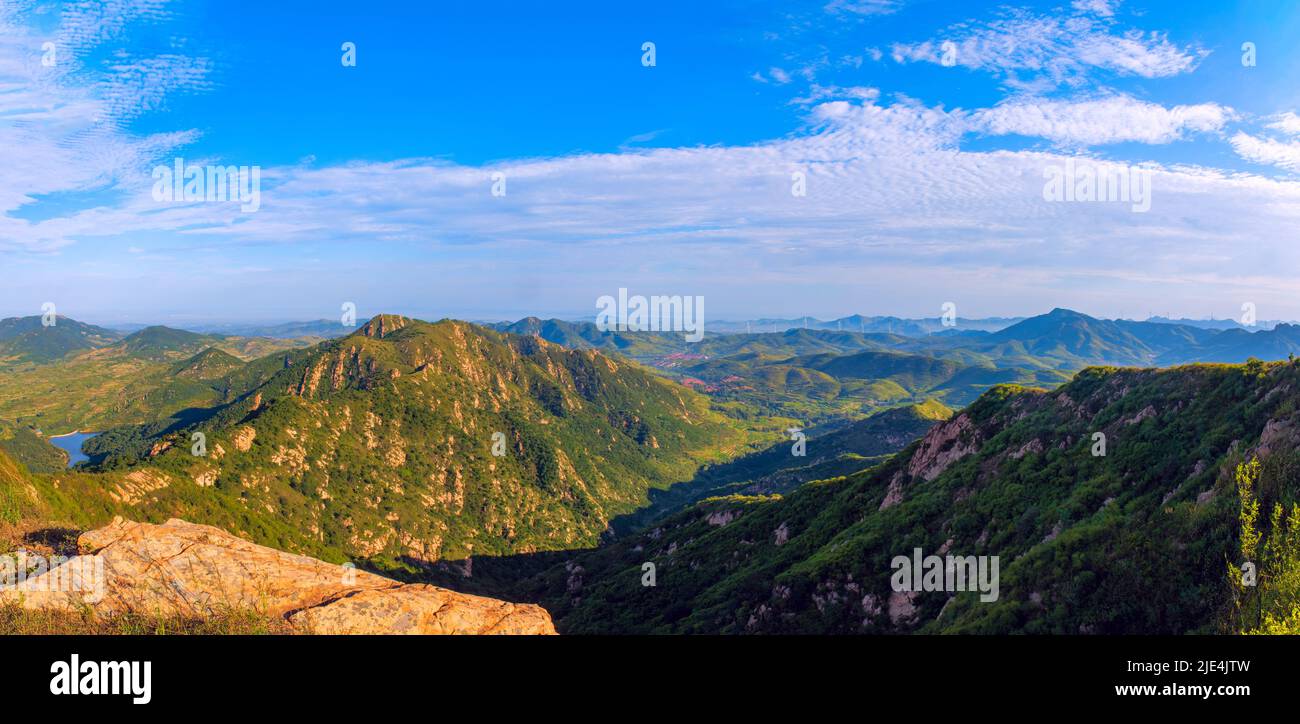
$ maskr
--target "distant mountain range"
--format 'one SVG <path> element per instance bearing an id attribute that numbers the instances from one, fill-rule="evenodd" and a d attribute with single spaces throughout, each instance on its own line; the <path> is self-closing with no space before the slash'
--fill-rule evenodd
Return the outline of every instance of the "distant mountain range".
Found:
<path id="1" fill-rule="evenodd" d="M 594 323 L 528 318 L 516 322 L 491 325 L 500 331 L 536 335 L 553 342 L 575 348 L 589 347 L 619 352 L 647 362 L 671 354 L 694 354 L 712 357 L 752 352 L 774 357 L 826 352 L 841 353 L 867 349 L 915 353 L 1004 367 L 1076 369 L 1095 364 L 1134 366 L 1168 365 L 1195 362 L 1239 362 L 1253 356 L 1265 360 L 1283 359 L 1300 350 L 1300 326 L 1282 323 L 1252 331 L 1238 327 L 1223 329 L 1161 321 L 1103 320 L 1059 307 L 1043 315 L 1017 320 L 992 332 L 979 326 L 942 328 L 920 335 L 874 331 L 791 328 L 780 332 L 722 333 L 710 324 L 704 339 L 694 344 L 685 342 L 681 334 L 665 332 L 601 332 Z"/>
<path id="2" fill-rule="evenodd" d="M 942 317 L 916 318 L 904 318 L 893 316 L 866 316 L 858 314 L 827 320 L 811 317 L 781 318 L 766 318 L 736 321 L 712 321 L 707 325 L 710 331 L 725 333 L 752 332 L 779 332 L 791 329 L 829 330 L 868 333 L 876 332 L 909 336 L 921 336 L 933 334 L 950 334 L 959 331 L 982 331 L 995 332 L 1027 319 L 1019 317 L 956 318 L 951 325 L 945 325 Z M 1277 320 L 1258 321 L 1253 327 L 1247 327 L 1234 319 L 1205 320 L 1181 319 L 1153 316 L 1145 322 L 1223 330 L 1227 329 L 1270 330 L 1282 322 Z"/>
<path id="3" fill-rule="evenodd" d="M 289 338 L 309 336 L 323 338 L 331 338 L 345 335 L 355 331 L 356 326 L 348 327 L 335 320 L 317 320 L 313 321 L 295 321 L 279 323 L 238 322 L 222 323 L 175 323 L 164 326 L 206 334 L 226 336 Z M 155 325 L 143 324 L 114 324 L 107 327 L 123 334 L 130 334 Z"/>
<path id="4" fill-rule="evenodd" d="M 709 322 L 710 331 L 725 333 L 752 332 L 781 332 L 790 329 L 828 330 L 867 333 L 882 333 L 915 336 L 937 333 L 956 328 L 967 330 L 994 331 L 1004 328 L 1023 319 L 1019 317 L 1009 318 L 997 317 L 972 319 L 958 318 L 950 325 L 946 325 L 941 317 L 909 319 L 891 316 L 866 316 L 857 314 L 835 319 L 826 320 L 810 317 L 786 318 L 764 318 L 752 320 Z"/>

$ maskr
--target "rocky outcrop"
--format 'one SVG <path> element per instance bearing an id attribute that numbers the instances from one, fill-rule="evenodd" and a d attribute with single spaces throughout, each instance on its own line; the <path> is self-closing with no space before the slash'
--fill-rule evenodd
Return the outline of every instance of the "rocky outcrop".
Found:
<path id="1" fill-rule="evenodd" d="M 955 462 L 977 450 L 980 442 L 978 431 L 968 415 L 961 414 L 930 429 L 908 463 L 907 472 L 910 476 L 928 481 L 932 481 Z"/>
<path id="2" fill-rule="evenodd" d="M 199 617 L 230 609 L 255 610 L 265 615 L 283 617 L 306 632 L 328 634 L 555 634 L 550 616 L 540 607 L 463 594 L 428 585 L 405 584 L 373 574 L 253 544 L 218 529 L 174 519 L 162 525 L 129 522 L 117 517 L 110 525 L 81 535 L 77 542 L 80 554 L 60 567 L 0 592 L 0 601 L 14 601 L 27 608 L 77 610 L 88 605 L 98 614 L 134 613 Z"/>

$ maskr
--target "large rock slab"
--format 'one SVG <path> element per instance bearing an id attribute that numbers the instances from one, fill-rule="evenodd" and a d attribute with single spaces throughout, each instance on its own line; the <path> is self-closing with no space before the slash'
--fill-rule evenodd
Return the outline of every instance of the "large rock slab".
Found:
<path id="1" fill-rule="evenodd" d="M 0 591 L 0 601 L 14 601 L 27 608 L 77 610 L 89 606 L 100 614 L 134 613 L 199 617 L 230 609 L 249 609 L 286 619 L 306 632 L 334 634 L 555 634 L 549 615 L 540 607 L 463 594 L 429 585 L 405 584 L 373 574 L 254 544 L 213 527 L 173 519 L 162 525 L 131 522 L 118 518 L 108 526 L 83 534 L 78 540 L 79 555 L 58 568 Z"/>

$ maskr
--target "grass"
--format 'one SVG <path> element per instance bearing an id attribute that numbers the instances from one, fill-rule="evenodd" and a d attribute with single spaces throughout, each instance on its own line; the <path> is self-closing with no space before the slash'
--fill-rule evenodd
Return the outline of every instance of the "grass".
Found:
<path id="1" fill-rule="evenodd" d="M 141 636 L 166 635 L 288 635 L 306 633 L 290 624 L 284 619 L 249 610 L 235 610 L 221 611 L 201 618 L 172 615 L 147 615 L 131 613 L 109 616 L 99 615 L 88 609 L 83 611 L 27 610 L 14 603 L 0 604 L 0 635 L 118 635 Z"/>

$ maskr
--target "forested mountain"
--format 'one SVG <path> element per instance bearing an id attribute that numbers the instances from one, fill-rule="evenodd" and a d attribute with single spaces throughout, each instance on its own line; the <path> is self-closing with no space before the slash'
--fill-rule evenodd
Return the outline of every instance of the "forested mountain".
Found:
<path id="1" fill-rule="evenodd" d="M 118 332 L 80 322 L 60 315 L 52 320 L 53 324 L 46 326 L 41 316 L 0 319 L 0 363 L 27 362 L 43 363 L 60 359 L 74 352 L 106 346 L 122 338 Z"/>
<path id="2" fill-rule="evenodd" d="M 1232 591 L 1227 571 L 1241 564 L 1237 543 L 1239 503 L 1233 472 L 1252 458 L 1263 461 L 1256 491 L 1261 509 L 1290 509 L 1298 499 L 1300 365 L 1254 364 L 1154 370 L 1089 369 L 1056 391 L 997 387 L 883 465 L 854 474 L 803 485 L 787 496 L 733 496 L 709 499 L 646 530 L 595 551 L 577 552 L 515 593 L 545 603 L 562 632 L 885 633 L 902 632 L 1033 633 L 1174 633 L 1222 631 L 1231 625 Z M 892 560 L 920 548 L 925 554 L 999 557 L 1000 582 L 997 601 L 982 602 L 977 593 L 900 592 L 891 585 Z M 657 566 L 656 586 L 643 586 L 644 564 Z"/>
<path id="3" fill-rule="evenodd" d="M 231 526 L 256 540 L 338 559 L 368 560 L 378 567 L 411 569 L 445 558 L 521 553 L 594 545 L 612 518 L 645 504 L 647 490 L 690 478 L 701 462 L 726 460 L 745 450 L 746 438 L 700 396 L 633 365 L 591 351 L 569 350 L 533 337 L 504 335 L 460 322 L 429 323 L 381 315 L 351 334 L 278 362 L 270 376 L 234 401 L 190 423 L 158 431 L 145 425 L 134 439 L 126 428 L 94 452 L 106 453 L 107 473 L 56 475 L 51 485 L 76 501 L 87 519 L 127 510 L 137 518 L 162 519 L 173 516 Z M 195 432 L 204 435 L 206 454 L 194 455 Z"/>
<path id="4" fill-rule="evenodd" d="M 887 409 L 839 428 L 816 430 L 788 429 L 786 438 L 764 449 L 720 464 L 707 466 L 689 482 L 676 485 L 665 491 L 652 491 L 650 504 L 616 521 L 617 532 L 635 531 L 665 515 L 707 497 L 734 494 L 754 495 L 790 492 L 807 482 L 851 474 L 877 465 L 922 436 L 937 423 L 950 417 L 954 411 L 935 401 Z"/>
<path id="5" fill-rule="evenodd" d="M 255 359 L 300 350 L 319 342 L 318 338 L 279 339 L 212 336 L 162 327 L 148 327 L 125 337 L 86 332 L 75 347 L 58 356 L 21 354 L 0 358 L 0 416 L 51 435 L 81 430 L 98 432 L 112 427 L 160 421 L 190 410 L 222 404 L 263 380 L 267 363 L 253 363 L 246 371 L 245 363 Z M 24 318 L 24 327 L 33 327 L 13 340 L 27 350 L 56 348 L 79 330 L 99 329 L 61 317 L 56 327 L 40 327 L 38 318 Z M 269 361 L 274 368 L 281 356 Z"/>

